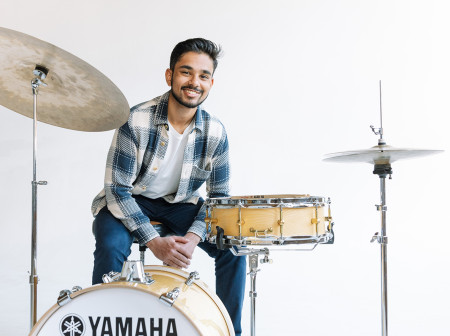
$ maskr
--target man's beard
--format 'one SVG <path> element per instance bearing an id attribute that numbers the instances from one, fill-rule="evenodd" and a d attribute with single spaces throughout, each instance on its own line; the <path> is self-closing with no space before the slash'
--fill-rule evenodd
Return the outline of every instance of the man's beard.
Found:
<path id="1" fill-rule="evenodd" d="M 195 108 L 197 107 L 204 102 L 207 97 L 207 96 L 203 99 L 193 103 L 186 102 L 181 99 L 181 97 L 176 94 L 173 89 L 173 84 L 170 92 L 177 102 L 181 105 L 188 108 Z M 199 90 L 191 86 L 185 86 L 180 89 L 182 90 L 187 88 L 188 89 L 194 90 L 200 93 L 201 95 L 205 91 Z"/>

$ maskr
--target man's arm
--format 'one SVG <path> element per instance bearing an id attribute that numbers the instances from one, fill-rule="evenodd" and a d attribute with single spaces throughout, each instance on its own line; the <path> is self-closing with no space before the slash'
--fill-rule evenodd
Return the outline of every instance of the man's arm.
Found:
<path id="1" fill-rule="evenodd" d="M 143 214 L 132 195 L 133 184 L 141 167 L 142 162 L 138 162 L 137 158 L 139 150 L 145 150 L 145 146 L 140 143 L 142 139 L 141 135 L 133 129 L 133 115 L 130 115 L 130 120 L 116 131 L 108 154 L 105 177 L 105 187 L 106 201 L 108 208 L 112 214 L 124 224 L 127 228 L 138 240 L 140 244 L 144 244 L 150 240 L 159 236 L 150 223 L 150 219 Z"/>

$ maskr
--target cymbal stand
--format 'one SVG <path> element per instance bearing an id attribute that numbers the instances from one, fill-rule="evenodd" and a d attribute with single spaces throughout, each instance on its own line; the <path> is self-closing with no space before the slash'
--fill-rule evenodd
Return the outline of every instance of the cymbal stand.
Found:
<path id="1" fill-rule="evenodd" d="M 249 295 L 251 299 L 250 313 L 250 322 L 251 336 L 255 336 L 256 330 L 256 299 L 257 295 L 256 288 L 256 280 L 257 272 L 259 272 L 258 265 L 258 255 L 265 255 L 260 261 L 262 263 L 272 263 L 272 261 L 269 257 L 269 249 L 267 248 L 260 249 L 242 248 L 236 248 L 232 247 L 231 250 L 232 253 L 237 256 L 241 256 L 248 255 L 249 272 L 248 274 L 250 277 L 250 288 Z"/>
<path id="2" fill-rule="evenodd" d="M 30 329 L 36 324 L 37 318 L 37 287 L 38 283 L 37 266 L 37 189 L 38 185 L 46 185 L 47 181 L 36 181 L 37 151 L 37 97 L 40 85 L 47 86 L 43 81 L 47 77 L 48 70 L 44 67 L 37 65 L 33 73 L 36 77 L 31 81 L 31 85 L 33 94 L 33 170 L 32 193 L 32 232 L 31 265 L 31 270 L 29 279 L 30 287 L 30 301 L 31 305 L 30 314 Z"/>
<path id="3" fill-rule="evenodd" d="M 387 210 L 386 201 L 386 178 L 389 174 L 389 179 L 391 179 L 392 172 L 391 163 L 375 163 L 373 174 L 379 175 L 380 181 L 380 195 L 381 201 L 380 205 L 376 205 L 377 210 L 381 212 L 381 229 L 380 233 L 376 232 L 372 238 L 371 242 L 377 241 L 380 245 L 381 255 L 381 318 L 382 336 L 388 336 L 388 313 L 387 290 L 387 248 L 388 238 L 386 232 L 386 214 Z M 375 134 L 380 136 L 378 140 L 378 145 L 383 146 L 387 144 L 383 138 L 382 110 L 381 81 L 379 82 L 380 102 L 380 128 L 376 129 L 372 126 L 370 126 L 372 130 Z"/>
<path id="4" fill-rule="evenodd" d="M 387 248 L 388 238 L 386 234 L 386 214 L 387 210 L 386 201 L 386 187 L 385 180 L 387 175 L 391 176 L 392 173 L 391 164 L 375 164 L 374 172 L 373 173 L 378 175 L 380 179 L 380 188 L 381 204 L 377 205 L 377 210 L 381 212 L 381 229 L 380 233 L 376 232 L 372 238 L 371 242 L 377 241 L 380 245 L 381 251 L 381 295 L 382 303 L 381 301 L 382 324 L 382 336 L 388 336 L 388 319 L 387 296 Z"/>

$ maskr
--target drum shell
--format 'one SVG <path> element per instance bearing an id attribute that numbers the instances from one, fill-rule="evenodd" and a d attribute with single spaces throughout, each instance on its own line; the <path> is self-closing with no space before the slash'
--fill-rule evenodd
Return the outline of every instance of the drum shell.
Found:
<path id="1" fill-rule="evenodd" d="M 258 231 L 257 236 L 281 236 L 285 237 L 302 236 L 311 236 L 320 235 L 325 233 L 325 227 L 324 206 L 312 207 L 282 208 L 282 216 L 280 213 L 280 207 L 241 207 L 241 233 L 243 237 L 255 237 L 254 230 Z M 216 226 L 220 226 L 224 231 L 225 236 L 239 237 L 239 207 L 233 207 L 228 208 L 220 207 L 213 207 L 211 214 L 211 235 L 217 235 Z M 280 223 L 281 215 L 284 222 L 282 233 Z"/>
<path id="2" fill-rule="evenodd" d="M 80 297 L 92 295 L 100 291 L 111 291 L 117 288 L 122 289 L 129 293 L 129 291 L 137 291 L 142 295 L 148 296 L 148 302 L 154 306 L 156 310 L 160 309 L 164 303 L 159 301 L 159 297 L 177 287 L 181 290 L 179 295 L 170 309 L 175 309 L 185 317 L 190 323 L 197 333 L 190 333 L 187 335 L 202 335 L 233 336 L 234 332 L 231 320 L 223 304 L 217 296 L 209 290 L 206 284 L 199 280 L 195 280 L 192 285 L 189 286 L 184 283 L 190 274 L 181 270 L 165 266 L 145 266 L 144 271 L 150 273 L 155 282 L 150 285 L 140 283 L 128 282 L 114 282 L 107 284 L 95 285 L 73 293 L 71 295 L 72 301 L 61 307 L 57 303 L 47 311 L 36 324 L 30 332 L 29 336 L 40 335 L 53 335 L 60 334 L 55 331 L 49 333 L 45 332 L 41 333 L 48 321 L 58 314 L 58 310 L 67 308 Z M 117 302 L 118 305 L 132 305 L 134 302 L 127 302 L 127 297 L 125 296 L 120 300 L 123 302 Z M 100 306 L 98 315 L 102 314 Z M 157 311 L 155 317 L 158 318 Z M 181 334 L 186 334 L 181 330 Z M 84 335 L 91 335 L 87 333 Z"/>

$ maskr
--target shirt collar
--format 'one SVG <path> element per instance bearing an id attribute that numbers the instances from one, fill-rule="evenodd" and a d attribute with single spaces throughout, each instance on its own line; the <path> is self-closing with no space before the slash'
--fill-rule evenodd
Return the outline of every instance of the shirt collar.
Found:
<path id="1" fill-rule="evenodd" d="M 160 100 L 156 108 L 155 121 L 155 125 L 168 125 L 168 103 L 170 92 L 169 91 L 160 96 Z M 195 117 L 195 122 L 194 127 L 200 131 L 202 131 L 204 122 L 203 117 L 202 109 L 201 105 L 199 105 L 196 112 Z"/>

